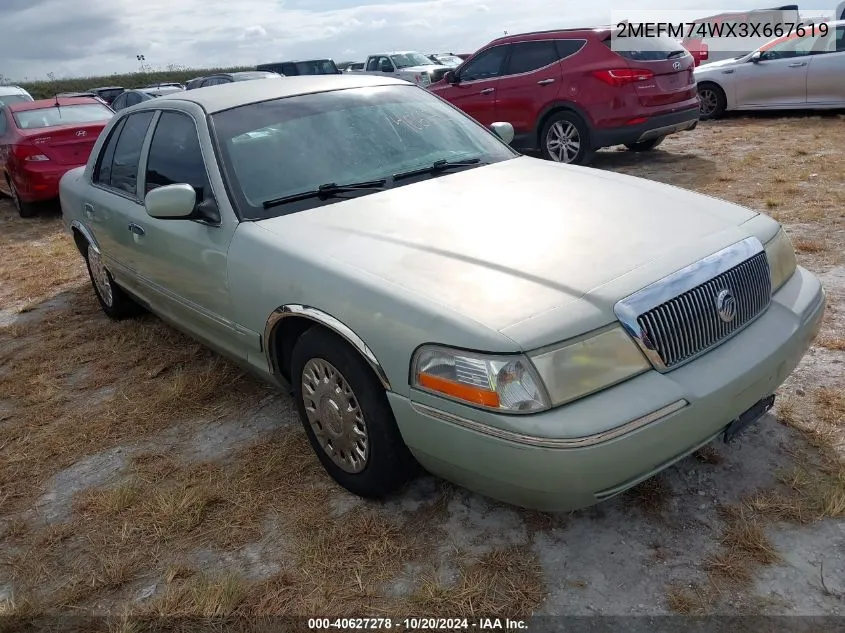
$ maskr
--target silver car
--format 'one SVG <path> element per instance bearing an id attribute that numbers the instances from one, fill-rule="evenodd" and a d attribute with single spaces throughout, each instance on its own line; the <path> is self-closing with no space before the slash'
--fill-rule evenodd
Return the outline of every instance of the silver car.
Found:
<path id="1" fill-rule="evenodd" d="M 95 294 L 107 316 L 125 318 L 143 306 L 277 385 L 291 384 L 305 431 L 326 472 L 350 491 L 371 498 L 397 491 L 420 464 L 433 473 L 503 501 L 546 510 L 570 509 L 602 501 L 645 479 L 719 436 L 730 439 L 771 407 L 775 391 L 800 361 L 820 326 L 826 298 L 818 278 L 798 265 L 788 236 L 775 220 L 753 210 L 651 181 L 522 156 L 508 147 L 514 128 L 498 122 L 492 132 L 425 89 L 392 78 L 344 74 L 248 82 L 166 95 L 120 111 L 100 136 L 87 165 L 70 171 L 59 182 L 63 218 L 88 266 Z"/>
<path id="2" fill-rule="evenodd" d="M 716 118 L 726 111 L 737 110 L 833 109 L 845 107 L 845 20 L 806 26 L 803 36 L 794 35 L 776 39 L 748 54 L 737 58 L 710 63 L 697 67 L 694 73 L 698 86 L 702 119 Z"/>

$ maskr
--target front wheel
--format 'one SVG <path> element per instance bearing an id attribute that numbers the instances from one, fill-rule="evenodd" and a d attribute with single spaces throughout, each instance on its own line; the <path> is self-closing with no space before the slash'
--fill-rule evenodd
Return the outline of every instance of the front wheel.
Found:
<path id="1" fill-rule="evenodd" d="M 577 114 L 570 112 L 560 112 L 551 116 L 544 126 L 541 136 L 541 151 L 544 158 L 561 163 L 583 165 L 588 164 L 593 154 L 590 144 L 588 128 L 583 120 Z"/>
<path id="2" fill-rule="evenodd" d="M 303 334 L 295 344 L 292 355 L 291 372 L 293 390 L 300 417 L 310 443 L 324 468 L 335 481 L 354 494 L 366 498 L 382 498 L 400 489 L 416 471 L 416 462 L 403 441 L 382 385 L 364 359 L 344 341 L 321 327 L 312 327 Z"/>
<path id="3" fill-rule="evenodd" d="M 660 145 L 666 137 L 664 135 L 656 138 L 645 141 L 638 142 L 625 145 L 628 150 L 635 152 L 639 152 L 650 151 Z"/>

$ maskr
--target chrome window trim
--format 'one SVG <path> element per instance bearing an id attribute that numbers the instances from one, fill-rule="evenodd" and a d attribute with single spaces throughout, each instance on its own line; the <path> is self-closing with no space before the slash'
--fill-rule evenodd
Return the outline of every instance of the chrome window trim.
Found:
<path id="1" fill-rule="evenodd" d="M 275 353 L 275 347 L 273 339 L 276 327 L 282 319 L 293 316 L 303 317 L 325 326 L 343 338 L 359 352 L 370 366 L 385 389 L 390 392 L 391 388 L 387 375 L 373 352 L 366 344 L 354 331 L 339 320 L 324 312 L 315 308 L 298 304 L 289 304 L 278 307 L 268 318 L 266 322 L 262 341 L 262 345 L 271 374 L 278 376 L 281 373 Z"/>
<path id="2" fill-rule="evenodd" d="M 655 282 L 617 302 L 613 308 L 617 318 L 658 372 L 665 373 L 697 358 L 700 354 L 687 359 L 683 363 L 667 368 L 655 347 L 649 340 L 638 321 L 639 316 L 733 268 L 754 256 L 766 251 L 760 239 L 753 237 L 748 237 L 679 270 Z M 765 308 L 761 313 L 719 343 L 723 343 L 743 330 L 765 312 Z M 711 351 L 712 347 L 701 352 Z"/>
<path id="3" fill-rule="evenodd" d="M 412 408 L 418 413 L 432 417 L 488 436 L 507 441 L 537 448 L 562 449 L 583 448 L 606 442 L 632 432 L 674 414 L 688 406 L 689 402 L 683 398 L 650 413 L 608 430 L 587 436 L 572 438 L 547 438 L 527 435 L 494 427 L 487 424 L 481 423 L 416 402 L 411 402 Z"/>

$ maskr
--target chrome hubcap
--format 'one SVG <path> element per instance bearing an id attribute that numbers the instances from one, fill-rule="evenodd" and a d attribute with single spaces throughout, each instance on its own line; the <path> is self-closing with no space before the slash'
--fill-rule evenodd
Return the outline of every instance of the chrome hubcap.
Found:
<path id="1" fill-rule="evenodd" d="M 567 121 L 558 121 L 552 125 L 547 136 L 546 143 L 547 149 L 551 157 L 557 162 L 568 163 L 572 162 L 579 153 L 581 141 L 579 132 L 575 125 Z"/>
<path id="2" fill-rule="evenodd" d="M 88 247 L 88 260 L 93 281 L 98 292 L 103 301 L 108 307 L 112 307 L 113 301 L 113 291 L 109 277 L 100 255 L 90 244 Z"/>
<path id="3" fill-rule="evenodd" d="M 716 110 L 718 102 L 717 97 L 714 91 L 709 89 L 704 89 L 699 91 L 700 109 L 701 114 L 707 115 L 712 114 Z"/>
<path id="4" fill-rule="evenodd" d="M 301 390 L 308 421 L 321 447 L 336 465 L 346 472 L 357 473 L 363 470 L 366 465 L 369 453 L 369 444 L 366 424 L 356 396 L 345 378 L 331 363 L 319 358 L 313 358 L 308 361 L 303 369 L 301 379 Z"/>

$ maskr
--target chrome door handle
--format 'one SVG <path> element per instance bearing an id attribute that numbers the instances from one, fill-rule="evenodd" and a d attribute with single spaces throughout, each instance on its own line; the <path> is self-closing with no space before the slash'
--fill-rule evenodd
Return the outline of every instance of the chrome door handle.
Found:
<path id="1" fill-rule="evenodd" d="M 90 203 L 83 203 L 83 209 L 85 216 L 89 219 L 93 219 L 94 215 L 94 206 Z"/>
<path id="2" fill-rule="evenodd" d="M 805 66 L 806 64 L 806 62 L 799 62 L 795 63 L 792 63 L 787 66 L 789 67 L 798 67 Z"/>
<path id="3" fill-rule="evenodd" d="M 490 94 L 494 92 L 494 88 L 488 88 L 483 90 L 478 93 L 482 95 Z"/>
<path id="4" fill-rule="evenodd" d="M 128 226 L 128 230 L 134 234 L 139 236 L 143 236 L 145 234 L 145 230 L 141 226 L 131 222 Z"/>
<path id="5" fill-rule="evenodd" d="M 541 80 L 536 83 L 539 85 L 548 85 L 554 83 L 555 79 L 544 79 L 546 80 Z"/>

